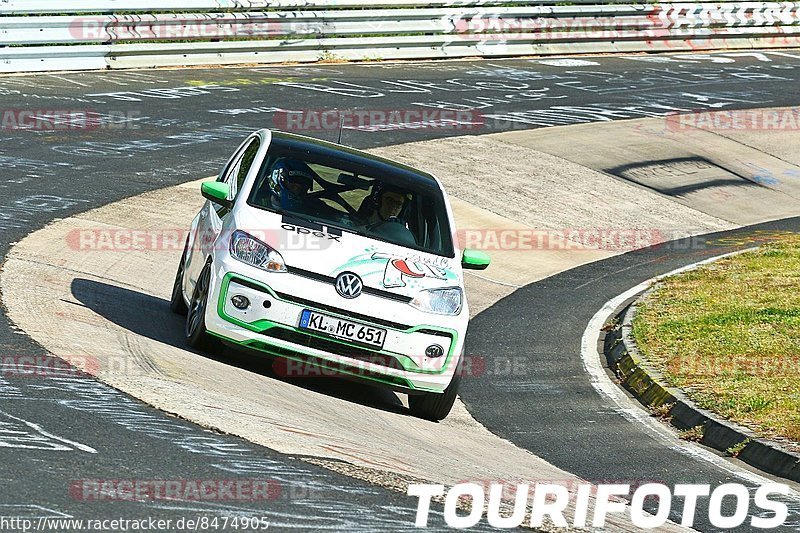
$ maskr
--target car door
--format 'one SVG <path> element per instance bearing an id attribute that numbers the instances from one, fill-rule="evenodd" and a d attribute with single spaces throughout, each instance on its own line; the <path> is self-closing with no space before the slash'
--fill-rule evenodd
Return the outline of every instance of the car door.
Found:
<path id="1" fill-rule="evenodd" d="M 230 214 L 230 210 L 207 200 L 198 215 L 190 236 L 187 261 L 184 279 L 186 284 L 186 294 L 191 294 L 195 283 L 207 261 L 212 255 L 223 227 L 223 219 Z M 254 161 L 260 147 L 260 141 L 257 135 L 246 140 L 237 150 L 228 162 L 216 180 L 230 185 L 229 200 L 235 200 L 240 189 Z"/>

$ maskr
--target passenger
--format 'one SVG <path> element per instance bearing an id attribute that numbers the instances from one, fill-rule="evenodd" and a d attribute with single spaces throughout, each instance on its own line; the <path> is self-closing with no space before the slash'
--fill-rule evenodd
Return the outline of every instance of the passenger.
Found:
<path id="1" fill-rule="evenodd" d="M 400 219 L 403 209 L 409 200 L 409 194 L 401 188 L 376 182 L 371 195 L 372 205 L 372 212 L 367 219 L 367 226 L 376 225 L 390 220 L 403 223 Z"/>
<path id="2" fill-rule="evenodd" d="M 413 246 L 417 245 L 417 240 L 402 217 L 405 215 L 404 210 L 410 199 L 409 193 L 400 187 L 389 185 L 376 181 L 371 195 L 372 213 L 366 218 L 366 228 L 374 235 L 382 237 L 394 242 Z"/>

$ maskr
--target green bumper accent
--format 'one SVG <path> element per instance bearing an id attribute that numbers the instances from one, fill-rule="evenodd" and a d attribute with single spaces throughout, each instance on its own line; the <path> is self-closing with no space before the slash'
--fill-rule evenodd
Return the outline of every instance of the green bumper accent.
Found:
<path id="1" fill-rule="evenodd" d="M 311 331 L 266 320 L 258 320 L 249 323 L 230 316 L 225 313 L 225 303 L 227 299 L 228 291 L 231 282 L 239 279 L 247 284 L 259 286 L 274 299 L 292 305 L 297 305 L 296 303 L 280 298 L 268 285 L 244 276 L 229 272 L 224 277 L 221 286 L 217 310 L 220 317 L 233 324 L 256 333 L 261 333 L 272 328 L 278 328 L 287 330 L 323 340 L 362 350 L 370 348 L 333 337 L 321 335 Z M 403 333 L 413 333 L 420 330 L 440 331 L 451 336 L 451 343 L 444 363 L 441 370 L 428 370 L 420 369 L 412 359 L 405 355 L 385 350 L 373 351 L 377 355 L 383 355 L 391 357 L 397 360 L 405 371 L 423 374 L 441 374 L 446 371 L 453 356 L 458 339 L 458 332 L 452 329 L 425 325 L 415 326 L 406 330 L 402 330 L 381 325 L 368 324 L 372 327 L 378 327 Z M 308 306 L 301 306 L 307 309 L 323 314 L 358 323 L 363 322 L 341 314 Z M 255 348 L 270 353 L 274 351 L 289 352 L 289 350 L 269 344 L 264 341 L 250 341 L 243 343 L 236 343 L 252 347 L 253 342 L 265 344 L 271 349 Z M 308 353 L 299 349 L 295 351 L 309 357 L 322 358 L 320 355 Z M 273 354 L 283 357 L 292 358 L 286 355 Z M 388 375 L 387 379 L 397 379 Z M 330 361 L 335 364 L 342 364 L 336 361 Z M 231 342 L 237 342 L 230 339 L 225 339 Z"/>

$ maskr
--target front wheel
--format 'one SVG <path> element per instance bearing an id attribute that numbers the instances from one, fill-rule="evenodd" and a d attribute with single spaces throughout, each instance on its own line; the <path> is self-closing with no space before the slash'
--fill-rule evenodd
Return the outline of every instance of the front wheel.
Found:
<path id="1" fill-rule="evenodd" d="M 435 421 L 439 421 L 447 417 L 451 410 L 457 396 L 461 378 L 461 365 L 459 365 L 450 383 L 443 393 L 434 393 L 428 392 L 417 395 L 409 395 L 409 407 L 412 414 L 417 417 L 428 420 Z"/>
<path id="2" fill-rule="evenodd" d="M 209 263 L 202 271 L 196 283 L 188 310 L 185 329 L 185 334 L 188 344 L 192 347 L 202 351 L 212 351 L 220 347 L 220 343 L 218 339 L 209 334 L 205 325 L 205 317 L 209 293 L 211 270 L 211 266 Z"/>

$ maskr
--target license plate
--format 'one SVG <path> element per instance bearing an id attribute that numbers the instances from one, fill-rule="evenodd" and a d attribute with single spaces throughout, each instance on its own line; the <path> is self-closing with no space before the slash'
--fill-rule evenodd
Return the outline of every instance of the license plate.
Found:
<path id="1" fill-rule="evenodd" d="M 303 310 L 300 321 L 299 328 L 320 332 L 334 337 L 352 341 L 380 349 L 383 347 L 386 336 L 386 330 L 381 328 L 376 328 L 325 315 L 308 310 Z"/>

